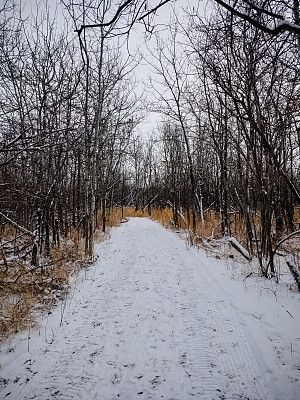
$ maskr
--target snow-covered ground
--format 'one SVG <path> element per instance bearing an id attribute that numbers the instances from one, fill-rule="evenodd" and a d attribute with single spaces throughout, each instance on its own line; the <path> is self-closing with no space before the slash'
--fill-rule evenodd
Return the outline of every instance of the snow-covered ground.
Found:
<path id="1" fill-rule="evenodd" d="M 229 399 L 298 400 L 300 391 L 300 295 L 286 285 L 281 285 L 255 277 L 244 278 L 248 273 L 246 264 L 240 265 L 230 259 L 224 261 L 206 256 L 203 251 L 188 247 L 184 240 L 149 219 L 135 218 L 118 228 L 112 230 L 110 238 L 96 247 L 98 261 L 86 271 L 82 271 L 74 282 L 71 295 L 47 317 L 40 321 L 39 329 L 19 335 L 1 346 L 0 361 L 0 398 L 17 400 L 38 399 L 112 400 L 117 399 L 161 399 L 176 400 L 197 399 L 206 400 Z"/>

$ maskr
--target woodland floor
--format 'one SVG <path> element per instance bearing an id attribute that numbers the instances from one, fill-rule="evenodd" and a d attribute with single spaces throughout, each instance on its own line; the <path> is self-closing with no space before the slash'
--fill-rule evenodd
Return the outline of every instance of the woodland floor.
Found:
<path id="1" fill-rule="evenodd" d="M 36 399 L 115 400 L 154 399 L 183 400 L 190 399 L 213 400 L 219 399 L 294 400 L 299 399 L 300 385 L 300 297 L 288 275 L 280 285 L 256 276 L 247 277 L 251 268 L 248 263 L 239 263 L 231 258 L 220 260 L 206 256 L 204 251 L 189 247 L 177 234 L 146 218 L 134 218 L 112 230 L 108 240 L 96 246 L 97 262 L 74 278 L 70 295 L 48 316 L 41 319 L 37 330 L 16 335 L 1 346 L 0 361 L 0 398 L 14 400 Z"/>

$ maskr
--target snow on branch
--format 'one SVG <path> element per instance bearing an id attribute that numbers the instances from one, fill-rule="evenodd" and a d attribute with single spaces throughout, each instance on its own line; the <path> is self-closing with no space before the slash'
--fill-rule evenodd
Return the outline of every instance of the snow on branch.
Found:
<path id="1" fill-rule="evenodd" d="M 300 272 L 299 270 L 293 261 L 290 257 L 286 257 L 285 259 L 288 266 L 297 284 L 299 290 L 300 292 Z M 279 241 L 275 247 L 273 251 L 273 255 L 275 255 L 278 249 L 284 242 L 297 235 L 300 235 L 300 230 L 298 230 L 291 233 Z"/>
<path id="2" fill-rule="evenodd" d="M 222 0 L 214 0 L 219 4 L 233 14 L 248 22 L 254 26 L 267 33 L 274 36 L 280 33 L 285 31 L 293 33 L 300 34 L 300 25 L 294 24 L 289 21 L 284 19 L 283 17 L 268 11 L 262 10 L 265 14 L 272 16 L 272 17 L 283 20 L 273 29 L 268 27 L 249 15 L 239 10 L 235 7 Z"/>
<path id="3" fill-rule="evenodd" d="M 287 257 L 285 259 L 288 266 L 297 284 L 298 288 L 299 292 L 300 290 L 300 272 L 299 270 L 291 258 Z"/>
<path id="4" fill-rule="evenodd" d="M 151 204 L 155 201 L 158 196 L 158 194 L 156 194 L 145 206 L 143 209 L 144 212 L 149 206 L 151 206 Z"/>
<path id="5" fill-rule="evenodd" d="M 30 237 L 35 238 L 36 236 L 35 234 L 13 221 L 5 215 L 0 211 L 0 217 L 1 217 L 8 223 L 12 226 L 14 227 L 25 234 L 29 235 Z"/>
<path id="6" fill-rule="evenodd" d="M 231 245 L 241 254 L 249 261 L 251 261 L 251 257 L 249 253 L 234 237 L 230 237 L 228 240 Z"/>
<path id="7" fill-rule="evenodd" d="M 181 218 L 184 223 L 186 223 L 186 221 L 182 213 L 177 209 L 175 207 L 172 203 L 168 200 L 166 203 L 173 209 L 176 211 L 177 215 Z"/>
<path id="8" fill-rule="evenodd" d="M 243 0 L 243 2 L 247 4 L 250 8 L 255 10 L 261 13 L 265 14 L 274 18 L 281 19 L 279 20 L 284 20 L 284 17 L 281 15 L 275 13 L 266 9 L 266 8 L 261 7 L 256 4 L 251 0 Z"/>

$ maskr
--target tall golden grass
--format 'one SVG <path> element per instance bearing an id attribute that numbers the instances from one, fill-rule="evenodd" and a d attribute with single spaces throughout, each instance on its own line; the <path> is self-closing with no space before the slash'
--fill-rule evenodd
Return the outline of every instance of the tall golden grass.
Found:
<path id="1" fill-rule="evenodd" d="M 208 210 L 205 214 L 203 223 L 197 213 L 195 228 L 193 227 L 191 213 L 190 215 L 185 211 L 180 212 L 181 216 L 177 214 L 178 226 L 174 227 L 174 215 L 172 207 L 158 208 L 152 208 L 150 216 L 148 210 L 136 210 L 133 207 L 123 208 L 123 218 L 138 217 L 148 217 L 158 222 L 163 226 L 169 228 L 179 228 L 185 230 L 193 230 L 193 233 L 201 238 L 217 238 L 223 235 L 221 223 L 222 221 L 220 214 L 213 210 Z M 237 239 L 242 239 L 245 234 L 245 222 L 242 216 L 238 213 L 232 213 L 229 218 L 231 231 Z M 107 216 L 107 225 L 112 226 L 118 226 L 122 216 L 122 210 L 118 208 L 111 211 Z M 258 223 L 258 218 L 256 217 Z"/>
<path id="2" fill-rule="evenodd" d="M 172 207 L 160 208 L 152 208 L 150 216 L 148 210 L 135 210 L 135 208 L 128 207 L 123 209 L 123 218 L 140 217 L 148 217 L 158 222 L 163 226 L 167 228 L 174 229 L 193 230 L 193 235 L 194 235 L 200 238 L 217 238 L 222 236 L 221 216 L 218 212 L 211 210 L 205 213 L 203 224 L 198 214 L 196 216 L 196 224 L 194 229 L 192 222 L 191 216 L 185 211 L 180 212 L 181 215 L 177 214 L 178 226 L 174 227 L 174 215 Z M 230 215 L 230 226 L 232 231 L 237 238 L 242 240 L 245 234 L 245 224 L 241 214 L 235 213 Z M 120 222 L 122 214 L 122 209 L 114 209 L 110 214 L 109 218 L 107 218 L 107 223 L 110 226 L 117 226 Z"/>
<path id="3" fill-rule="evenodd" d="M 133 208 L 124 208 L 124 217 L 149 217 L 158 222 L 163 226 L 172 229 L 178 229 L 189 230 L 191 242 L 193 244 L 198 244 L 203 242 L 203 239 L 215 239 L 222 238 L 224 234 L 223 230 L 221 214 L 214 210 L 208 210 L 204 215 L 204 219 L 203 223 L 198 214 L 196 216 L 196 223 L 194 228 L 192 221 L 191 212 L 189 216 L 187 211 L 181 211 L 177 216 L 178 225 L 174 227 L 174 213 L 172 207 L 167 207 L 162 209 L 158 208 L 152 208 L 150 216 L 147 210 L 139 210 L 137 211 Z M 246 223 L 242 214 L 238 212 L 230 212 L 229 217 L 230 230 L 228 233 L 236 238 L 243 246 L 247 247 L 246 232 Z M 262 227 L 260 217 L 258 213 L 252 213 L 251 218 L 252 229 L 255 229 L 258 238 L 260 236 Z M 300 207 L 295 207 L 294 216 L 294 224 L 297 230 L 299 229 L 300 217 Z M 276 235 L 275 219 L 272 220 L 272 230 L 274 241 L 274 247 L 278 239 Z"/>
<path id="4" fill-rule="evenodd" d="M 2 232 L 2 244 L 12 241 L 7 255 L 0 251 L 0 339 L 4 340 L 11 334 L 32 327 L 35 323 L 37 315 L 44 310 L 49 309 L 59 300 L 65 296 L 68 291 L 69 277 L 74 267 L 75 260 L 83 260 L 84 256 L 84 249 L 83 242 L 78 239 L 77 235 L 73 233 L 72 237 L 66 240 L 61 240 L 59 247 L 55 247 L 51 249 L 49 257 L 40 257 L 39 263 L 39 267 L 32 266 L 24 254 L 20 249 L 27 246 L 28 239 L 21 238 L 15 244 L 14 237 L 10 229 L 7 229 L 5 237 Z"/>
<path id="5" fill-rule="evenodd" d="M 205 213 L 203 223 L 198 213 L 196 216 L 196 221 L 195 226 L 193 226 L 191 213 L 190 215 L 185 211 L 181 211 L 179 216 L 177 214 L 178 227 L 185 230 L 186 229 L 193 230 L 193 234 L 198 236 L 200 238 L 219 238 L 222 234 L 222 225 L 221 227 L 222 220 L 220 214 L 213 210 L 209 210 L 209 211 Z M 166 227 L 175 228 L 173 223 L 174 219 L 173 208 L 165 208 L 163 209 L 158 209 L 152 210 L 151 218 L 159 222 Z M 231 229 L 233 229 L 235 233 L 238 237 L 242 236 L 245 226 L 244 222 L 240 215 L 236 213 L 231 215 L 230 220 L 231 224 Z"/>

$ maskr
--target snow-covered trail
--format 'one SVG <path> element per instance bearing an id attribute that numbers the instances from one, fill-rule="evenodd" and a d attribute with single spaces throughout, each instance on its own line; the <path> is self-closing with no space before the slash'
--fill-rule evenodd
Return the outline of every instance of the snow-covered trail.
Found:
<path id="1" fill-rule="evenodd" d="M 86 272 L 81 274 L 72 294 L 65 305 L 62 325 L 58 324 L 62 315 L 62 309 L 56 309 L 43 324 L 39 335 L 31 332 L 28 351 L 28 339 L 25 334 L 11 349 L 13 356 L 3 355 L 0 388 L 0 398 L 18 400 L 73 399 L 77 400 L 154 399 L 182 400 L 191 399 L 211 400 L 216 399 L 247 399 L 266 400 L 281 399 L 282 394 L 264 365 L 258 344 L 248 333 L 241 316 L 229 303 L 213 279 L 208 274 L 197 251 L 188 248 L 183 240 L 151 220 L 135 218 L 113 230 L 110 239 L 98 245 L 96 250 L 99 255 L 97 263 Z"/>

